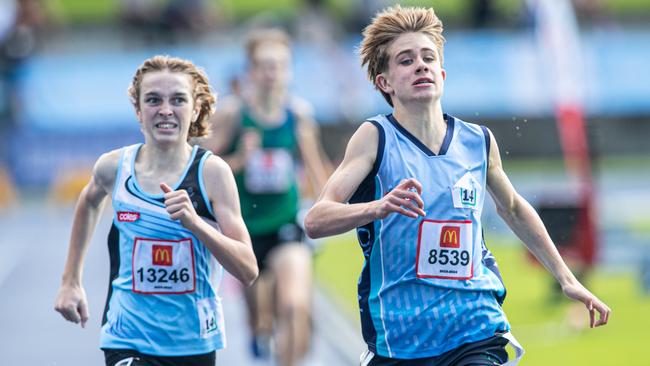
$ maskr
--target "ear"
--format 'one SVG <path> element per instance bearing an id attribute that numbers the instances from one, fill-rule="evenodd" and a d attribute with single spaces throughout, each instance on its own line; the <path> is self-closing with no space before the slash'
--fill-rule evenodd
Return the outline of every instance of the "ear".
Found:
<path id="1" fill-rule="evenodd" d="M 196 122 L 198 118 L 200 112 L 200 108 L 198 107 L 193 110 L 192 118 L 192 122 Z"/>
<path id="2" fill-rule="evenodd" d="M 441 69 L 441 73 L 443 80 L 446 80 L 446 71 L 445 69 Z"/>
<path id="3" fill-rule="evenodd" d="M 142 123 L 142 117 L 141 112 L 138 108 L 136 111 L 136 117 L 138 120 L 141 125 Z"/>
<path id="4" fill-rule="evenodd" d="M 375 77 L 375 84 L 379 89 L 385 93 L 390 95 L 393 91 L 392 87 L 391 87 L 389 82 L 383 74 L 382 72 Z"/>

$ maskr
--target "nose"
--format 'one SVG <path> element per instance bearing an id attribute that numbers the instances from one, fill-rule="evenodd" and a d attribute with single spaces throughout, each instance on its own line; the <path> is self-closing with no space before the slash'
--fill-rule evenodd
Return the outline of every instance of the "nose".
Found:
<path id="1" fill-rule="evenodd" d="M 160 107 L 159 112 L 158 110 L 159 115 L 166 117 L 171 116 L 173 113 L 169 103 L 165 102 L 164 101 Z"/>
<path id="2" fill-rule="evenodd" d="M 416 73 L 423 73 L 429 71 L 429 67 L 426 62 L 425 62 L 420 58 L 418 58 L 417 61 L 416 69 Z"/>

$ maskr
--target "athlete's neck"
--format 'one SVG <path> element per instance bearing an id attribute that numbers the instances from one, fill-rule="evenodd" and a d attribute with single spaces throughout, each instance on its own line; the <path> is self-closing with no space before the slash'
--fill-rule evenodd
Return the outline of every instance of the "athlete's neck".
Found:
<path id="1" fill-rule="evenodd" d="M 191 155 L 192 147 L 187 143 L 171 146 L 158 146 L 146 144 L 142 146 L 137 158 L 137 165 L 144 171 L 158 174 L 162 176 L 171 173 L 172 176 L 179 171 L 183 171 Z"/>
<path id="2" fill-rule="evenodd" d="M 408 108 L 402 105 L 396 103 L 393 113 L 396 120 L 409 132 L 433 151 L 438 151 L 446 133 L 447 126 L 446 121 L 445 122 L 440 102 L 432 104 L 419 104 L 409 105 Z"/>
<path id="3" fill-rule="evenodd" d="M 286 103 L 286 91 L 282 89 L 265 90 L 257 89 L 252 93 L 252 97 L 250 101 L 252 107 L 258 112 L 266 116 L 273 116 L 283 111 Z"/>

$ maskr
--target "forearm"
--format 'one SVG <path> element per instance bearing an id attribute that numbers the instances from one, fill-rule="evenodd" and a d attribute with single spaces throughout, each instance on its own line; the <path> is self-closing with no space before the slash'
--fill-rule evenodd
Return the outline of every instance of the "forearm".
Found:
<path id="1" fill-rule="evenodd" d="M 82 280 L 83 265 L 85 257 L 90 241 L 92 235 L 103 207 L 103 201 L 95 205 L 85 199 L 84 191 L 82 193 L 76 207 L 74 216 L 69 245 L 67 258 L 62 278 L 62 283 L 70 285 L 80 285 Z"/>
<path id="2" fill-rule="evenodd" d="M 320 201 L 310 209 L 305 219 L 305 226 L 308 236 L 312 238 L 317 238 L 340 234 L 364 225 L 377 219 L 372 201 L 367 203 L 349 204 L 332 201 Z"/>
<path id="3" fill-rule="evenodd" d="M 548 233 L 541 219 L 532 206 L 523 198 L 517 197 L 513 206 L 510 210 L 505 210 L 499 209 L 500 215 L 512 230 L 531 252 L 557 280 L 559 284 L 563 286 L 573 284 L 577 281 L 575 277 L 563 260 Z"/>
<path id="4" fill-rule="evenodd" d="M 245 285 L 250 285 L 258 277 L 258 271 L 256 259 L 251 246 L 245 242 L 233 239 L 225 235 L 207 222 L 203 220 L 198 220 L 191 230 L 198 239 L 202 242 L 225 269 Z"/>

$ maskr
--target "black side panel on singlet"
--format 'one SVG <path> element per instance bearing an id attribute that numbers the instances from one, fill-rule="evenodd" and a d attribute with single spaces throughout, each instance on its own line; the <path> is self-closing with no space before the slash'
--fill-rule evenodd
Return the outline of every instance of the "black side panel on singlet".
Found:
<path id="1" fill-rule="evenodd" d="M 200 189 L 199 182 L 202 177 L 199 176 L 199 164 L 203 156 L 207 153 L 209 153 L 206 149 L 198 148 L 195 158 L 192 162 L 190 167 L 187 172 L 187 174 L 178 189 L 185 189 L 189 196 L 195 209 L 199 216 L 213 220 L 215 220 L 208 207 L 207 197 L 203 197 Z"/>
<path id="2" fill-rule="evenodd" d="M 107 314 L 109 303 L 112 293 L 112 282 L 118 277 L 120 264 L 119 247 L 119 231 L 113 223 L 108 235 L 108 247 L 110 263 L 109 282 L 107 296 L 101 323 L 103 326 L 107 320 Z"/>

